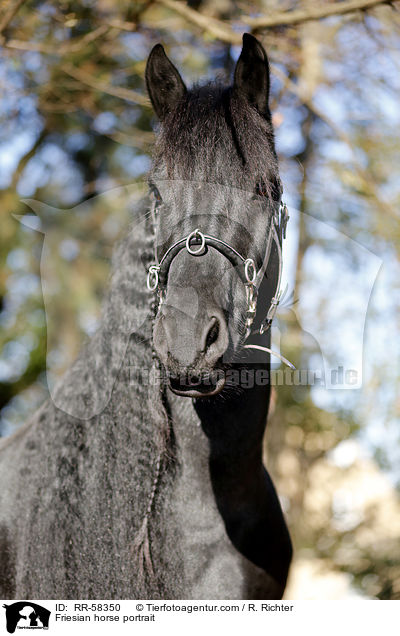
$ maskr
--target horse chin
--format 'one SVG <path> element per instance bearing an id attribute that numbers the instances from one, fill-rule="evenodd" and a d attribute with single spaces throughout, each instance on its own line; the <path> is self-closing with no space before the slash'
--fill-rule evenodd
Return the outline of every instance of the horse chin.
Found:
<path id="1" fill-rule="evenodd" d="M 207 377 L 199 377 L 197 381 L 191 380 L 188 384 L 183 380 L 181 376 L 169 376 L 169 387 L 172 392 L 179 396 L 194 398 L 211 397 L 216 395 L 221 392 L 224 387 L 226 382 L 225 377 L 217 376 L 215 372 L 211 372 Z"/>

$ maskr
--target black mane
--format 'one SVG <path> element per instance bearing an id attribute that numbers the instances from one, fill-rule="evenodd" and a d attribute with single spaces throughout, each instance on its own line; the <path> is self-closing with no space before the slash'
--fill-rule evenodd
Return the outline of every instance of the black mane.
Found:
<path id="1" fill-rule="evenodd" d="M 161 178 L 206 181 L 253 191 L 256 183 L 263 183 L 263 192 L 268 198 L 279 199 L 281 189 L 277 159 L 274 146 L 274 135 L 271 120 L 259 114 L 238 91 L 231 87 L 225 87 L 211 82 L 205 85 L 192 87 L 164 119 L 157 140 L 153 173 Z"/>

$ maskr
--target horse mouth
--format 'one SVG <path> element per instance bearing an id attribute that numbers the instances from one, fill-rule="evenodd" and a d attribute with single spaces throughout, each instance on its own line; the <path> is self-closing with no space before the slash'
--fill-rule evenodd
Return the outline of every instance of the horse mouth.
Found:
<path id="1" fill-rule="evenodd" d="M 196 374 L 169 375 L 169 386 L 172 392 L 180 396 L 195 398 L 210 397 L 218 394 L 225 387 L 225 378 L 223 375 L 221 370 L 215 369 L 214 371 Z"/>

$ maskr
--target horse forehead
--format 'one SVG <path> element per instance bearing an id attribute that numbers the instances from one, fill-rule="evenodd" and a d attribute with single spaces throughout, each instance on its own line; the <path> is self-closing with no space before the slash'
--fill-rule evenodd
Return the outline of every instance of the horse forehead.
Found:
<path id="1" fill-rule="evenodd" d="M 251 225 L 256 217 L 265 218 L 265 206 L 262 201 L 254 199 L 254 191 L 232 186 L 193 180 L 165 179 L 159 179 L 156 183 L 163 200 L 167 207 L 163 215 L 167 217 L 170 211 L 181 218 L 205 216 L 210 215 L 210 220 L 217 214 L 222 224 L 226 225 L 230 222 L 243 225 L 247 230 L 252 231 Z"/>
<path id="2" fill-rule="evenodd" d="M 192 177 L 188 178 L 178 177 L 169 178 L 162 173 L 155 172 L 153 175 L 161 194 L 165 197 L 178 200 L 184 199 L 199 200 L 210 198 L 214 198 L 234 200 L 247 200 L 253 192 L 253 187 L 243 188 L 233 183 L 220 183 L 216 181 Z"/>

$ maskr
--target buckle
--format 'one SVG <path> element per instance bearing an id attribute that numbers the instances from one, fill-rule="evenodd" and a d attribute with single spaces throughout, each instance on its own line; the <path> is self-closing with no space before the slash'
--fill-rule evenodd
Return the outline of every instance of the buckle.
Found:
<path id="1" fill-rule="evenodd" d="M 149 291 L 154 291 L 158 288 L 159 278 L 158 273 L 160 268 L 157 264 L 153 264 L 151 265 L 150 265 L 148 270 L 146 283 Z"/>
<path id="2" fill-rule="evenodd" d="M 286 230 L 289 218 L 288 209 L 286 204 L 285 203 L 281 203 L 281 235 L 285 240 L 286 236 Z"/>

